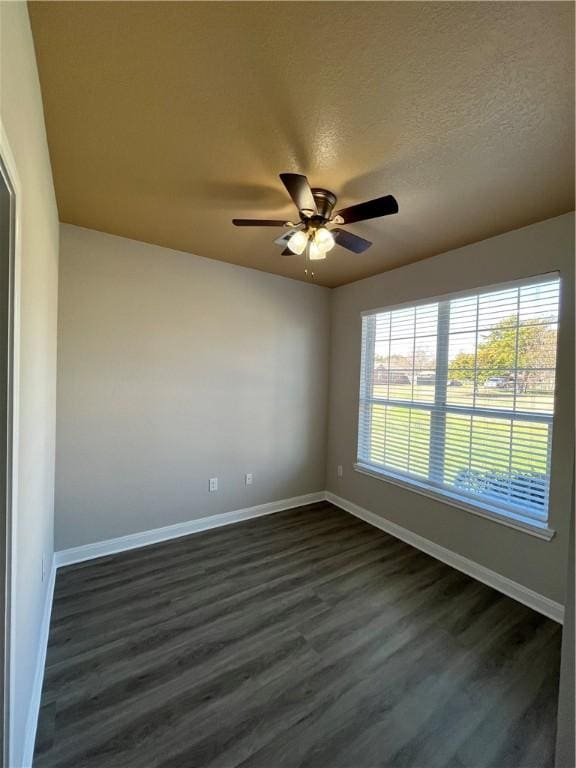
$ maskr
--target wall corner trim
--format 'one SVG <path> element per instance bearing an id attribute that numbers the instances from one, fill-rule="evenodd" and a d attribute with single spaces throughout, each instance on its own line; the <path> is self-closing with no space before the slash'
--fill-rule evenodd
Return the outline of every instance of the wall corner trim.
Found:
<path id="1" fill-rule="evenodd" d="M 44 677 L 54 592 L 57 566 L 55 555 L 52 562 L 46 593 L 42 622 L 40 630 L 39 653 L 36 663 L 33 686 L 27 715 L 24 739 L 19 765 L 23 768 L 32 768 L 34 751 Z"/>
<path id="2" fill-rule="evenodd" d="M 441 546 L 405 528 L 359 506 L 348 500 L 327 491 L 325 495 L 326 500 L 343 510 L 384 531 L 435 558 L 485 584 L 518 601 L 538 612 L 559 623 L 563 624 L 564 606 L 463 556 Z"/>
<path id="3" fill-rule="evenodd" d="M 320 491 L 303 495 L 204 517 L 172 525 L 67 549 L 55 553 L 57 568 L 150 545 L 258 517 L 325 500 L 325 491 Z"/>

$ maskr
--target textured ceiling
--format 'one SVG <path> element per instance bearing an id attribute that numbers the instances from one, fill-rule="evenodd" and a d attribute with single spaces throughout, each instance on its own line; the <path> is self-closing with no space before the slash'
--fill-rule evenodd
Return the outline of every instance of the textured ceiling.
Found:
<path id="1" fill-rule="evenodd" d="M 282 257 L 272 241 L 282 231 L 233 228 L 231 217 L 294 218 L 295 211 L 276 174 L 283 171 L 299 172 L 338 194 L 340 207 L 392 192 L 401 206 L 399 215 L 347 227 L 375 244 L 360 256 L 336 247 L 316 269 L 317 283 L 335 286 L 574 209 L 574 4 L 550 2 L 319 2 L 161 2 L 29 3 L 37 54 L 60 217 L 62 221 L 302 279 L 303 257 Z"/>

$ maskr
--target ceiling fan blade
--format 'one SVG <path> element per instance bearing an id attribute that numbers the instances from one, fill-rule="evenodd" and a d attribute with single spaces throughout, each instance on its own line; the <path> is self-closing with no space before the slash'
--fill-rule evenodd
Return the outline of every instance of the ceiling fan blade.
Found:
<path id="1" fill-rule="evenodd" d="M 266 220 L 244 219 L 233 219 L 232 222 L 235 226 L 259 226 L 282 227 L 287 223 L 283 220 Z"/>
<path id="2" fill-rule="evenodd" d="M 379 198 L 348 207 L 339 211 L 335 214 L 341 216 L 344 224 L 347 224 L 398 213 L 398 204 L 395 198 L 391 195 L 387 195 Z"/>
<path id="3" fill-rule="evenodd" d="M 317 208 L 307 177 L 299 174 L 283 173 L 279 176 L 299 211 L 312 215 L 317 213 Z"/>
<path id="4" fill-rule="evenodd" d="M 368 249 L 372 244 L 372 243 L 356 235 L 341 229 L 332 229 L 331 231 L 337 244 L 355 253 L 361 253 Z"/>

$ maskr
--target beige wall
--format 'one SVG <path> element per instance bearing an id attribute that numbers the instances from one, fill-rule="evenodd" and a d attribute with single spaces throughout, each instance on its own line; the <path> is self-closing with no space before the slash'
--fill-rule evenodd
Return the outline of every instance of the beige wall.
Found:
<path id="1" fill-rule="evenodd" d="M 273 275 L 64 224 L 61 228 L 55 549 L 62 549 L 324 489 L 330 290 Z M 208 493 L 208 480 L 217 475 L 220 490 Z M 252 471 L 255 484 L 246 488 L 243 475 Z"/>
<path id="2" fill-rule="evenodd" d="M 327 488 L 334 493 L 559 602 L 564 599 L 572 466 L 574 446 L 574 216 L 568 214 L 336 289 L 332 293 L 329 435 L 327 459 Z M 544 273 L 558 269 L 562 276 L 561 328 L 559 337 L 558 384 L 553 442 L 550 523 L 558 533 L 550 543 L 374 478 L 362 475 L 352 470 L 356 454 L 360 357 L 361 311 Z M 344 476 L 340 481 L 336 476 L 338 464 L 344 465 Z"/>
<path id="3" fill-rule="evenodd" d="M 19 423 L 20 427 L 18 462 L 19 482 L 17 490 L 15 599 L 14 696 L 12 703 L 12 765 L 21 767 L 23 746 L 40 646 L 39 634 L 45 603 L 47 585 L 53 550 L 54 453 L 58 251 L 58 220 L 45 133 L 42 103 L 26 3 L 4 1 L 0 6 L 0 46 L 1 50 L 0 91 L 2 124 L 11 149 L 18 178 L 16 182 L 17 206 L 21 224 L 21 295 Z M 47 576 L 42 583 L 42 556 L 47 562 Z"/>

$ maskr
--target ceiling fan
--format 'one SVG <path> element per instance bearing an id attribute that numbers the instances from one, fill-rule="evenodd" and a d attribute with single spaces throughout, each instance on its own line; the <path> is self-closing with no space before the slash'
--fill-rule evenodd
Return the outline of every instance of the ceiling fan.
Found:
<path id="1" fill-rule="evenodd" d="M 232 223 L 237 226 L 254 226 L 289 227 L 290 230 L 275 241 L 278 245 L 284 245 L 283 255 L 304 254 L 307 261 L 321 260 L 337 244 L 355 253 L 361 253 L 372 245 L 370 241 L 339 228 L 327 229 L 332 225 L 348 224 L 398 213 L 398 203 L 392 195 L 388 195 L 348 207 L 332 213 L 338 198 L 332 192 L 319 188 L 311 188 L 306 176 L 292 173 L 281 173 L 280 178 L 297 208 L 299 215 L 299 223 L 281 220 L 234 219 Z"/>

